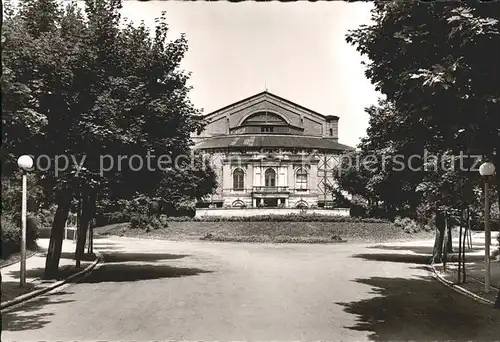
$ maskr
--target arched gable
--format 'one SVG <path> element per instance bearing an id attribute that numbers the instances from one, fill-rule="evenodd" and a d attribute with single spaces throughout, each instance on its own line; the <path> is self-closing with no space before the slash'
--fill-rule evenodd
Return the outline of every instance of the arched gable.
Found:
<path id="1" fill-rule="evenodd" d="M 276 112 L 272 111 L 267 111 L 257 110 L 243 117 L 238 124 L 238 126 L 246 125 L 251 124 L 256 124 L 256 125 L 264 123 L 277 124 L 286 125 L 290 125 L 290 121 L 284 116 Z"/>

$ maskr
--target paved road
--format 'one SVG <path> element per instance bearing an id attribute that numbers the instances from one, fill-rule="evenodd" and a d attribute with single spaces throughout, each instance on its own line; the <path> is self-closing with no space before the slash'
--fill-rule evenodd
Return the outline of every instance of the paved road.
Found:
<path id="1" fill-rule="evenodd" d="M 58 292 L 27 303 L 10 312 L 3 312 L 3 341 L 56 340 L 96 341 L 167 340 L 339 340 L 345 341 L 432 340 L 500 340 L 500 313 L 452 292 L 431 278 L 424 266 L 429 249 L 411 241 L 404 246 L 322 245 L 269 245 L 155 241 L 113 237 L 96 239 L 95 246 L 105 253 L 106 263 L 79 284 L 74 284 Z"/>

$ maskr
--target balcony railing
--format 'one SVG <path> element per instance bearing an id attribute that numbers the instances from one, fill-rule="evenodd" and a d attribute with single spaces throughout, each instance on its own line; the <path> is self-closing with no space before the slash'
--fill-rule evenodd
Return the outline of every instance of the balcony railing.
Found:
<path id="1" fill-rule="evenodd" d="M 289 192 L 289 190 L 288 186 L 254 186 L 253 189 L 254 192 L 263 193 L 278 193 Z"/>

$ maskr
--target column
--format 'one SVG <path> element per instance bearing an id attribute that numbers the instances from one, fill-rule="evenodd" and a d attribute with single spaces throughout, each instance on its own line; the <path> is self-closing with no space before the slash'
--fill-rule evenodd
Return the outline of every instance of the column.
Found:
<path id="1" fill-rule="evenodd" d="M 253 207 L 256 208 L 257 206 L 257 199 L 255 198 L 252 199 Z"/>
<path id="2" fill-rule="evenodd" d="M 290 162 L 290 164 L 288 164 L 287 172 L 287 176 L 288 184 L 287 184 L 290 190 L 294 188 L 295 187 L 294 180 L 294 173 L 293 166 Z"/>
<path id="3" fill-rule="evenodd" d="M 255 176 L 253 180 L 253 186 L 261 186 L 262 184 L 260 183 L 261 179 L 261 171 L 260 166 L 256 165 L 253 167 L 254 171 L 254 176 Z"/>
<path id="4" fill-rule="evenodd" d="M 223 190 L 224 192 L 230 190 L 228 189 L 232 189 L 232 182 L 231 171 L 230 166 L 228 162 L 225 162 L 222 167 L 222 184 Z"/>
<path id="5" fill-rule="evenodd" d="M 253 190 L 253 186 L 254 182 L 253 180 L 254 172 L 253 165 L 250 161 L 250 163 L 246 165 L 248 165 L 247 172 L 247 178 L 245 184 L 245 188 L 248 188 L 250 192 Z"/>
<path id="6" fill-rule="evenodd" d="M 260 182 L 260 186 L 265 186 L 265 171 L 264 166 L 263 168 L 261 163 L 260 168 L 260 177 L 261 175 Z"/>
<path id="7" fill-rule="evenodd" d="M 317 194 L 318 192 L 318 182 L 322 179 L 318 179 L 318 166 L 316 161 L 315 163 L 311 164 L 308 180 L 309 189 L 309 193 L 313 194 Z"/>
<path id="8" fill-rule="evenodd" d="M 279 182 L 277 182 L 277 186 L 289 186 L 288 180 L 287 177 L 287 171 L 286 166 L 280 165 L 278 169 L 279 178 Z"/>

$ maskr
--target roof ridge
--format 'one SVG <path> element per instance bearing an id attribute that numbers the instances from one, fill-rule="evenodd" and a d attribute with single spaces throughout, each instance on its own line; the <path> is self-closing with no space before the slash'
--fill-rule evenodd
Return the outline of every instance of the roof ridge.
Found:
<path id="1" fill-rule="evenodd" d="M 334 118 L 339 119 L 339 117 L 335 115 L 326 115 L 318 112 L 306 107 L 287 99 L 270 92 L 267 90 L 263 91 L 255 94 L 225 106 L 206 114 L 202 116 L 204 118 L 212 115 L 227 109 L 233 106 L 235 106 L 245 102 L 263 95 L 267 98 L 267 97 L 271 98 L 273 97 L 279 100 L 283 101 L 287 103 L 325 118 L 333 117 Z"/>

